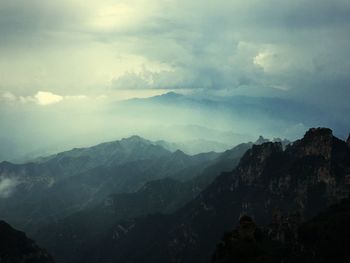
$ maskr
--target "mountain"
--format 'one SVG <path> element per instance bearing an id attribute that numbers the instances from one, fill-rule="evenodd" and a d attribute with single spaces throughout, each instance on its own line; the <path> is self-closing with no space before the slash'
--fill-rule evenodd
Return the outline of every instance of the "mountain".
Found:
<path id="1" fill-rule="evenodd" d="M 76 262 L 86 251 L 94 250 L 94 245 L 96 241 L 104 238 L 105 233 L 109 233 L 115 224 L 121 221 L 128 222 L 132 221 L 137 217 L 142 217 L 160 213 L 165 214 L 169 214 L 175 211 L 197 197 L 199 193 L 203 190 L 219 175 L 221 171 L 231 171 L 238 163 L 241 157 L 252 145 L 252 143 L 243 143 L 223 153 L 217 158 L 206 165 L 208 165 L 201 174 L 189 180 L 183 182 L 170 178 L 165 178 L 148 182 L 135 192 L 129 193 L 120 193 L 110 195 L 99 204 L 70 215 L 62 219 L 41 227 L 33 236 L 54 255 L 55 259 L 59 262 Z M 183 156 L 183 153 L 177 152 L 177 156 Z M 202 159 L 202 154 L 195 157 Z"/>
<path id="2" fill-rule="evenodd" d="M 137 136 L 132 137 L 113 142 L 100 144 L 94 147 L 77 149 L 60 153 L 25 164 L 14 164 L 7 162 L 0 163 L 0 181 L 2 191 L 6 198 L 0 198 L 0 211 L 4 219 L 31 234 L 40 226 L 102 202 L 108 195 L 116 193 L 126 193 L 136 191 L 148 181 L 169 177 L 182 181 L 189 180 L 202 173 L 205 168 L 215 161 L 219 154 L 213 152 L 191 156 L 179 151 L 171 152 L 149 141 Z"/>
<path id="3" fill-rule="evenodd" d="M 209 262 L 217 242 L 223 234 L 235 226 L 237 218 L 243 213 L 251 215 L 259 225 L 268 225 L 271 220 L 271 216 L 277 209 L 283 217 L 295 213 L 300 215 L 301 220 L 309 220 L 330 205 L 348 196 L 350 192 L 349 176 L 350 172 L 350 149 L 345 142 L 334 137 L 330 129 L 318 128 L 309 130 L 302 139 L 297 141 L 290 145 L 284 150 L 280 142 L 268 142 L 261 145 L 255 145 L 245 153 L 237 167 L 231 172 L 226 172 L 217 177 L 198 197 L 171 215 L 153 215 L 117 224 L 107 232 L 101 240 L 94 243 L 94 249 L 85 253 L 80 262 L 109 262 L 113 260 L 123 262 Z"/>
<path id="4" fill-rule="evenodd" d="M 347 198 L 325 210 L 315 217 L 303 223 L 291 219 L 291 217 L 283 219 L 280 218 L 272 224 L 266 227 L 258 227 L 250 217 L 246 216 L 242 216 L 239 221 L 239 226 L 233 231 L 226 233 L 218 245 L 212 259 L 212 263 L 249 262 L 259 262 L 272 263 L 277 262 L 295 263 L 300 262 L 315 263 L 350 262 L 350 256 L 349 250 L 350 246 L 349 240 L 350 236 L 350 229 L 349 225 L 350 215 L 350 198 Z"/>
<path id="5" fill-rule="evenodd" d="M 216 152 L 222 152 L 231 148 L 228 144 L 225 144 L 220 142 L 208 140 L 200 139 L 196 139 L 198 140 L 193 140 L 182 142 L 171 143 L 163 140 L 159 140 L 155 142 L 155 144 L 159 145 L 168 150 L 174 152 L 172 151 L 180 150 L 186 153 L 186 154 L 193 155 L 200 153 L 209 152 L 213 151 Z"/>
<path id="6" fill-rule="evenodd" d="M 240 263 L 278 263 L 283 262 L 283 258 L 288 250 L 284 245 L 277 241 L 270 239 L 263 229 L 259 228 L 251 217 L 244 215 L 239 218 L 239 224 L 236 229 L 230 232 L 227 232 L 218 244 L 211 261 L 213 263 L 229 263 L 233 262 Z"/>
<path id="7" fill-rule="evenodd" d="M 59 168 L 59 175 L 66 174 L 71 175 L 75 173 L 77 168 L 79 172 L 87 171 L 86 170 L 101 166 L 107 166 L 118 165 L 134 161 L 159 158 L 171 154 L 162 147 L 157 145 L 150 141 L 137 136 L 131 136 L 131 137 L 112 142 L 102 143 L 92 147 L 84 148 L 75 148 L 69 151 L 63 152 L 44 158 L 37 159 L 38 163 L 48 166 L 52 166 L 56 169 Z M 83 164 L 82 164 L 78 161 L 83 161 Z"/>
<path id="8" fill-rule="evenodd" d="M 236 130 L 238 134 L 249 135 L 254 137 L 258 136 L 257 132 L 267 135 L 288 137 L 293 139 L 302 134 L 309 127 L 320 125 L 327 127 L 335 127 L 337 134 L 343 137 L 348 131 L 348 124 L 339 117 L 314 106 L 305 104 L 294 100 L 281 97 L 259 97 L 238 95 L 232 96 L 201 96 L 197 94 L 188 94 L 184 95 L 170 92 L 155 97 L 139 99 L 133 99 L 125 101 L 124 105 L 135 107 L 139 109 L 149 107 L 153 109 L 157 107 L 161 109 L 165 112 L 174 107 L 184 109 L 192 112 L 201 111 L 202 115 L 215 116 L 218 118 L 225 116 L 226 121 L 232 123 L 232 130 Z M 202 125 L 208 127 L 216 127 L 211 125 L 212 118 L 208 118 Z M 241 141 L 252 140 L 246 137 Z M 234 138 L 231 138 L 230 144 L 232 144 Z M 226 127 L 227 123 L 223 125 L 219 127 Z M 297 128 L 302 125 L 302 129 Z"/>
<path id="9" fill-rule="evenodd" d="M 302 224 L 298 229 L 298 242 L 297 250 L 290 257 L 288 263 L 325 263 L 350 262 L 350 241 L 349 243 L 350 231 L 349 223 L 350 221 L 350 199 L 348 198 L 337 204 L 332 206 L 314 218 Z"/>
<path id="10" fill-rule="evenodd" d="M 8 224 L 4 221 L 0 221 L 0 262 L 5 263 L 54 263 L 53 259 L 48 255 L 46 251 L 38 247 L 32 240 L 28 239 L 24 233 L 14 229 Z"/>

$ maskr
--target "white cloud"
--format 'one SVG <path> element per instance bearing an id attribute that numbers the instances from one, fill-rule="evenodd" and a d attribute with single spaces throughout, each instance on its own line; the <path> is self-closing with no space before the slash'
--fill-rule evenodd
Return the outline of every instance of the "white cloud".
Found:
<path id="1" fill-rule="evenodd" d="M 39 91 L 34 94 L 35 95 L 29 96 L 17 96 L 14 94 L 10 92 L 4 92 L 0 98 L 1 99 L 6 102 L 11 103 L 18 103 L 25 104 L 29 103 L 36 104 L 42 106 L 46 106 L 59 103 L 65 101 L 79 101 L 88 99 L 89 97 L 85 95 L 68 95 L 66 96 L 47 91 Z"/>
<path id="2" fill-rule="evenodd" d="M 63 97 L 59 95 L 50 92 L 40 91 L 34 96 L 37 101 L 38 104 L 41 105 L 48 105 L 57 103 L 62 101 L 63 99 Z"/>
<path id="3" fill-rule="evenodd" d="M 17 185 L 20 183 L 18 179 L 14 178 L 10 178 L 2 176 L 1 178 L 0 176 L 0 198 L 6 198 L 10 196 L 14 191 Z"/>
<path id="4" fill-rule="evenodd" d="M 264 70 L 268 68 L 269 64 L 269 57 L 273 56 L 273 54 L 269 52 L 262 52 L 258 54 L 254 57 L 253 63 L 258 66 L 262 67 Z"/>

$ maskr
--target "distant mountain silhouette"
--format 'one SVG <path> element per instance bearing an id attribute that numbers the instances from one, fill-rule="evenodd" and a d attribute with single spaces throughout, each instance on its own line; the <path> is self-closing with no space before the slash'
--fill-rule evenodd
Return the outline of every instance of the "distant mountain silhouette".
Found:
<path id="1" fill-rule="evenodd" d="M 194 110 L 199 109 L 203 112 L 219 112 L 223 114 L 227 114 L 228 119 L 234 115 L 239 116 L 244 120 L 254 123 L 262 119 L 267 123 L 261 122 L 259 127 L 263 128 L 268 123 L 271 123 L 267 121 L 272 119 L 274 124 L 280 121 L 295 125 L 302 123 L 307 127 L 312 127 L 316 125 L 335 127 L 339 134 L 344 135 L 348 132 L 348 126 L 345 122 L 328 112 L 314 106 L 293 100 L 279 97 L 259 97 L 238 95 L 234 96 L 212 96 L 209 98 L 201 96 L 191 95 L 184 95 L 172 92 L 148 98 L 126 100 L 125 105 L 134 105 L 140 107 L 147 105 L 154 107 L 155 105 L 167 107 L 172 107 L 176 106 L 184 108 L 188 108 Z M 247 129 L 246 133 L 250 132 Z"/>

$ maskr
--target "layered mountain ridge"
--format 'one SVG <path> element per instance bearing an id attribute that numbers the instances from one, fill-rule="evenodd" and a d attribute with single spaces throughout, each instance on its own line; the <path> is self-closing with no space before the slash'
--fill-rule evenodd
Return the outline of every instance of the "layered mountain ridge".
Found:
<path id="1" fill-rule="evenodd" d="M 92 205 L 100 202 L 110 194 L 132 192 L 136 191 L 148 181 L 169 177 L 179 180 L 188 180 L 202 172 L 205 167 L 213 162 L 219 157 L 218 153 L 211 153 L 189 156 L 180 151 L 171 152 L 149 141 L 137 136 L 133 136 L 122 140 L 100 144 L 95 147 L 75 149 L 40 159 L 35 162 L 23 164 L 14 164 L 7 162 L 0 163 L 0 181 L 4 181 L 7 187 L 5 199 L 0 199 L 0 211 L 3 218 L 15 225 L 29 231 L 37 225 L 63 217 Z"/>
<path id="2" fill-rule="evenodd" d="M 255 145 L 244 155 L 236 169 L 222 174 L 194 200 L 170 216 L 147 219 L 133 220 L 130 224 L 123 225 L 123 229 L 130 229 L 118 239 L 108 239 L 108 233 L 98 254 L 107 256 L 99 258 L 99 262 L 107 262 L 113 258 L 118 261 L 127 262 L 208 262 L 215 248 L 216 243 L 225 231 L 232 229 L 239 215 L 243 213 L 251 215 L 258 224 L 265 225 L 270 223 L 273 212 L 277 209 L 283 216 L 292 213 L 299 213 L 303 220 L 311 218 L 323 210 L 329 205 L 347 197 L 350 192 L 349 178 L 350 170 L 350 150 L 346 143 L 334 137 L 329 129 L 318 128 L 309 130 L 302 139 L 295 142 L 284 150 L 280 142 Z M 150 220 L 158 220 L 156 226 L 150 225 Z M 135 247 L 140 248 L 135 254 Z M 128 248 L 133 244 L 133 250 Z M 142 234 L 147 233 L 147 238 Z"/>
<path id="3" fill-rule="evenodd" d="M 35 178 L 37 172 L 53 180 L 50 184 L 39 180 L 26 184 L 19 182 L 15 191 L 5 199 L 0 199 L 0 207 L 5 216 L 13 212 L 12 218 L 24 217 L 26 221 L 35 221 L 39 229 L 30 234 L 61 263 L 82 262 L 86 263 L 133 262 L 210 262 L 222 234 L 237 227 L 237 219 L 243 214 L 249 215 L 254 225 L 246 218 L 247 233 L 238 229 L 239 235 L 252 240 L 257 238 L 271 249 L 299 248 L 297 234 L 300 228 L 330 205 L 338 203 L 350 195 L 350 144 L 335 137 L 329 128 L 312 128 L 301 139 L 289 144 L 281 140 L 268 141 L 261 137 L 256 144 L 246 143 L 220 154 L 212 152 L 190 156 L 181 151 L 153 150 L 161 147 L 136 136 L 115 144 L 110 150 L 104 143 L 93 149 L 77 149 L 22 166 L 6 163 L 0 164 L 3 178 Z M 68 172 L 61 177 L 49 173 L 50 169 L 64 169 L 66 158 L 79 161 L 67 168 L 79 167 L 81 158 L 86 158 L 87 162 L 104 164 L 76 173 Z M 36 221 L 48 212 L 50 207 L 60 215 L 49 214 L 54 220 Z M 303 255 L 300 251 L 292 256 L 304 259 L 313 254 L 306 251 Z M 264 230 L 256 237 L 251 234 L 257 229 Z M 117 156 L 108 160 L 107 154 Z M 56 164 L 48 169 L 47 163 Z M 102 154 L 96 160 L 93 156 Z M 18 209 L 22 215 L 14 213 Z M 35 206 L 37 211 L 30 211 Z"/>

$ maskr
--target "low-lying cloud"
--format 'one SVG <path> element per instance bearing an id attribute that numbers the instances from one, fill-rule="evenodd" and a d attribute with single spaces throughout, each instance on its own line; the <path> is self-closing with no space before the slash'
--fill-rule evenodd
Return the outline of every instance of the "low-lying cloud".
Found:
<path id="1" fill-rule="evenodd" d="M 20 181 L 16 178 L 12 178 L 4 176 L 1 176 L 0 179 L 0 198 L 7 198 L 13 194 L 16 189 L 16 188 L 20 183 Z"/>

